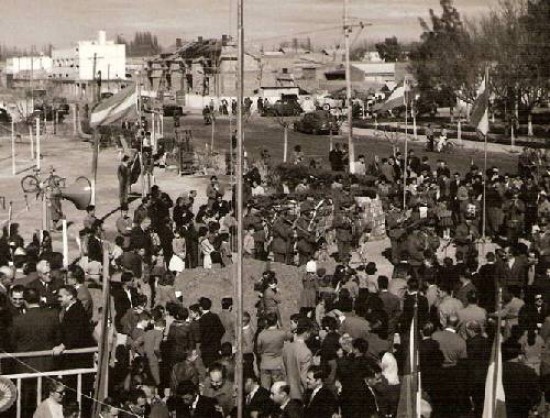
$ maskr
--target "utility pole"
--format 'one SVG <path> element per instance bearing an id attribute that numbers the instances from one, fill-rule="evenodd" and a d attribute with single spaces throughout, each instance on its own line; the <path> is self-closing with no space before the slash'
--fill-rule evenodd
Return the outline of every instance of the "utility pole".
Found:
<path id="1" fill-rule="evenodd" d="M 348 21 L 348 6 L 349 0 L 344 0 L 344 16 L 343 18 L 345 42 L 345 67 L 346 89 L 347 118 L 349 127 L 348 132 L 349 163 L 349 172 L 353 174 L 354 173 L 355 153 L 353 139 L 352 114 L 351 84 L 350 46 L 350 34 L 352 29 Z"/>
<path id="2" fill-rule="evenodd" d="M 97 59 L 97 53 L 94 53 L 93 56 L 92 73 L 92 77 L 94 88 L 95 90 L 96 86 L 96 77 Z M 96 95 L 99 96 L 99 95 L 100 94 Z"/>
<path id="3" fill-rule="evenodd" d="M 242 352 L 243 344 L 243 285 L 242 281 L 243 275 L 243 166 L 243 144 L 244 140 L 243 129 L 244 67 L 244 0 L 238 0 L 238 26 L 237 30 L 238 38 L 237 81 L 237 154 L 236 169 L 237 191 L 236 198 L 237 232 L 238 236 L 237 243 L 237 251 L 236 274 L 234 282 L 234 292 L 236 296 L 236 318 L 237 336 L 236 368 L 235 381 L 237 388 L 237 418 L 243 418 L 243 356 Z"/>
<path id="4" fill-rule="evenodd" d="M 30 113 L 32 114 L 34 111 L 34 46 L 35 45 L 31 46 L 31 70 L 30 79 L 31 99 L 31 109 Z"/>

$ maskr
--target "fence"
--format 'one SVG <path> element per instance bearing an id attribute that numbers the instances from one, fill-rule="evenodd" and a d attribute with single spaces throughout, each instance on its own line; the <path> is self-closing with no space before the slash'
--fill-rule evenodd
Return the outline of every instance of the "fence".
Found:
<path id="1" fill-rule="evenodd" d="M 26 379 L 36 379 L 37 383 L 36 388 L 36 402 L 38 406 L 42 401 L 43 378 L 55 378 L 61 376 L 77 376 L 77 389 L 76 387 L 78 405 L 82 405 L 82 375 L 97 374 L 97 367 L 94 363 L 94 368 L 85 368 L 43 372 L 23 373 L 2 375 L 3 378 L 14 380 L 17 389 L 16 410 L 16 418 L 21 418 L 21 414 L 22 408 L 21 399 L 22 381 Z M 52 350 L 45 351 L 40 351 L 16 353 L 0 353 L 0 360 L 11 359 L 22 359 L 31 357 L 52 356 Z M 63 351 L 63 356 L 74 354 L 94 353 L 98 352 L 98 347 L 84 348 Z"/>

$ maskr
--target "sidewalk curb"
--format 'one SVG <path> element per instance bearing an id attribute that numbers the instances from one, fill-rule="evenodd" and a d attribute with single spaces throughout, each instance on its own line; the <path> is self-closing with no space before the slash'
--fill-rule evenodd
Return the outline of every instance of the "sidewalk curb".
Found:
<path id="1" fill-rule="evenodd" d="M 521 151 L 521 147 L 502 144 L 498 144 L 487 142 L 487 151 L 490 152 L 496 153 L 519 154 Z M 483 152 L 484 150 L 484 143 L 482 142 L 471 141 L 462 139 L 463 140 L 452 139 L 451 141 L 460 148 L 464 149 L 475 150 Z M 372 129 L 362 128 L 353 128 L 353 135 L 356 136 L 372 138 L 376 136 L 375 132 L 383 132 Z M 427 143 L 427 139 L 425 135 L 418 135 L 416 140 L 412 139 L 413 135 L 411 126 L 411 133 L 409 133 L 409 143 Z M 404 133 L 398 133 L 397 137 L 397 141 L 403 143 L 405 142 Z M 343 134 L 347 133 L 347 129 L 342 129 Z"/>

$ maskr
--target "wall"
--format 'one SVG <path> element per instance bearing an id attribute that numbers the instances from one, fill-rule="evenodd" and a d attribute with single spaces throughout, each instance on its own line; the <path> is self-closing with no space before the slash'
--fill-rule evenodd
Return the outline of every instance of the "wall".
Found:
<path id="1" fill-rule="evenodd" d="M 107 43 L 102 45 L 95 42 L 79 42 L 78 52 L 79 74 L 79 79 L 88 81 L 94 79 L 93 69 L 94 65 L 94 54 L 96 54 L 96 74 L 101 70 L 102 79 L 125 79 L 126 69 L 126 52 L 125 45 L 121 44 Z"/>
<path id="2" fill-rule="evenodd" d="M 23 57 L 12 57 L 7 59 L 5 71 L 7 74 L 11 74 L 15 75 L 22 71 L 43 71 L 47 72 L 51 71 L 53 65 L 53 61 L 51 57 L 45 56 L 25 56 Z"/>
<path id="3" fill-rule="evenodd" d="M 71 48 L 69 49 L 54 49 L 52 52 L 53 65 L 51 74 L 53 78 L 58 79 L 75 80 L 78 75 L 78 55 L 77 48 Z"/>

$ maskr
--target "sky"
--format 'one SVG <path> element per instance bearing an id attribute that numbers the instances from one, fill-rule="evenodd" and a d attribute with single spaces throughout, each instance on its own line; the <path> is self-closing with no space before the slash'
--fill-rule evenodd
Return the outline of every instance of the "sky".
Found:
<path id="1" fill-rule="evenodd" d="M 51 43 L 56 47 L 69 47 L 79 40 L 96 39 L 98 30 L 106 30 L 109 40 L 120 34 L 130 40 L 136 31 L 150 31 L 157 35 L 160 43 L 165 46 L 173 45 L 177 37 L 189 40 L 201 35 L 207 37 L 218 37 L 222 34 L 236 34 L 236 14 L 237 0 L 0 0 L 0 15 L 2 19 L 0 26 L 0 44 L 29 48 L 32 44 L 38 47 Z M 249 44 L 276 45 L 283 40 L 310 37 L 313 43 L 329 46 L 342 42 L 341 28 L 344 0 L 245 0 L 245 39 Z M 394 34 L 401 40 L 416 40 L 421 32 L 418 17 L 429 17 L 429 8 L 440 11 L 439 0 L 350 0 L 349 16 L 356 22 L 371 24 L 361 32 L 356 40 L 377 41 Z M 455 0 L 455 6 L 464 17 L 473 18 L 491 9 L 498 0 Z"/>

